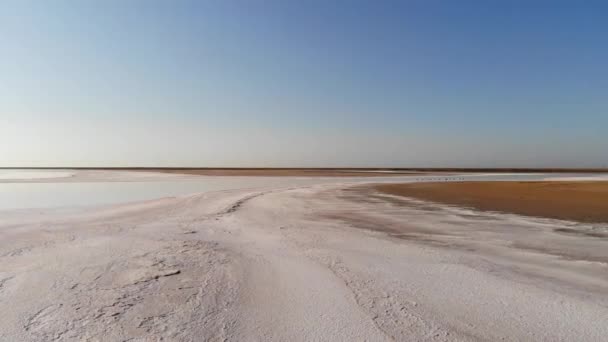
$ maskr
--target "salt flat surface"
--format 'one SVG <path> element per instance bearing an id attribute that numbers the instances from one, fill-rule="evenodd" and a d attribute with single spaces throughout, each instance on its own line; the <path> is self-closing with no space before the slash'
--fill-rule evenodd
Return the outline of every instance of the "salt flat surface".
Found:
<path id="1" fill-rule="evenodd" d="M 598 229 L 565 222 L 470 211 L 420 202 L 396 206 L 389 202 L 347 190 L 349 185 L 378 180 L 333 180 L 329 183 L 295 184 L 289 179 L 261 187 L 216 191 L 77 210 L 44 210 L 24 209 L 0 212 L 0 301 L 4 309 L 0 315 L 0 341 L 10 341 L 320 341 L 603 341 L 608 334 L 608 247 L 605 240 L 559 233 L 559 229 Z"/>

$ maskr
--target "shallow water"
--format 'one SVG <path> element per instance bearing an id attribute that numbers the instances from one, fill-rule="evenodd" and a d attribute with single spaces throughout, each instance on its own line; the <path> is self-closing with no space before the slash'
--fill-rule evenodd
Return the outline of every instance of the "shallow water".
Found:
<path id="1" fill-rule="evenodd" d="M 0 171 L 0 180 L 21 180 L 38 179 L 61 178 L 73 176 L 75 172 L 67 170 L 42 170 L 26 169 L 28 170 L 20 169 L 5 169 Z"/>
<path id="2" fill-rule="evenodd" d="M 59 207 L 85 206 L 120 203 L 183 195 L 204 192 L 250 188 L 260 188 L 272 186 L 279 186 L 304 185 L 320 183 L 320 180 L 306 179 L 257 178 L 223 177 L 201 177 L 201 180 L 171 180 L 124 182 L 69 182 L 23 183 L 0 183 L 0 209 L 46 208 Z"/>

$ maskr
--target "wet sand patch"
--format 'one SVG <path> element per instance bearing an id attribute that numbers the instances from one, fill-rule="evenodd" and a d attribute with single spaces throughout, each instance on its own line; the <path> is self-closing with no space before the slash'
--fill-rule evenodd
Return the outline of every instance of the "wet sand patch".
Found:
<path id="1" fill-rule="evenodd" d="M 486 211 L 510 213 L 522 215 L 592 223 L 608 223 L 608 182 L 594 181 L 584 182 L 566 181 L 517 182 L 513 181 L 491 182 L 481 182 L 380 184 L 373 187 L 381 193 L 418 199 Z"/>

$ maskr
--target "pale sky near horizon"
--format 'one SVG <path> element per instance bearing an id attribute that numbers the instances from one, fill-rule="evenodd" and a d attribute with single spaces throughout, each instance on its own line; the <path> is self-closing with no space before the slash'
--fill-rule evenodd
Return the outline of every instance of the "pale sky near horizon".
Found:
<path id="1" fill-rule="evenodd" d="M 608 167 L 608 43 L 608 1 L 320 1 L 218 1 L 80 1 L 72 0 L 24 1 L 0 0 L 0 166 L 297 166 L 494 167 Z"/>

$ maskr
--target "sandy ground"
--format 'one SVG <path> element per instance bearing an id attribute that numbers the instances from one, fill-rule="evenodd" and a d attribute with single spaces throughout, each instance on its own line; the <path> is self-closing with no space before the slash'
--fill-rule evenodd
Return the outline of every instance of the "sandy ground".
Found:
<path id="1" fill-rule="evenodd" d="M 585 235 L 560 233 L 558 229 L 601 230 L 607 227 L 509 215 L 485 213 L 436 205 L 339 185 L 324 185 L 308 187 L 223 191 L 92 209 L 55 210 L 19 210 L 0 213 L 0 341 L 495 341 L 603 341 L 608 335 L 608 240 Z"/>
<path id="2" fill-rule="evenodd" d="M 608 223 L 608 181 L 544 181 L 540 182 L 474 182 L 440 183 L 396 184 L 380 184 L 375 188 L 384 193 L 461 206 L 469 207 L 481 210 L 507 212 L 516 214 L 586 222 L 603 222 Z"/>

